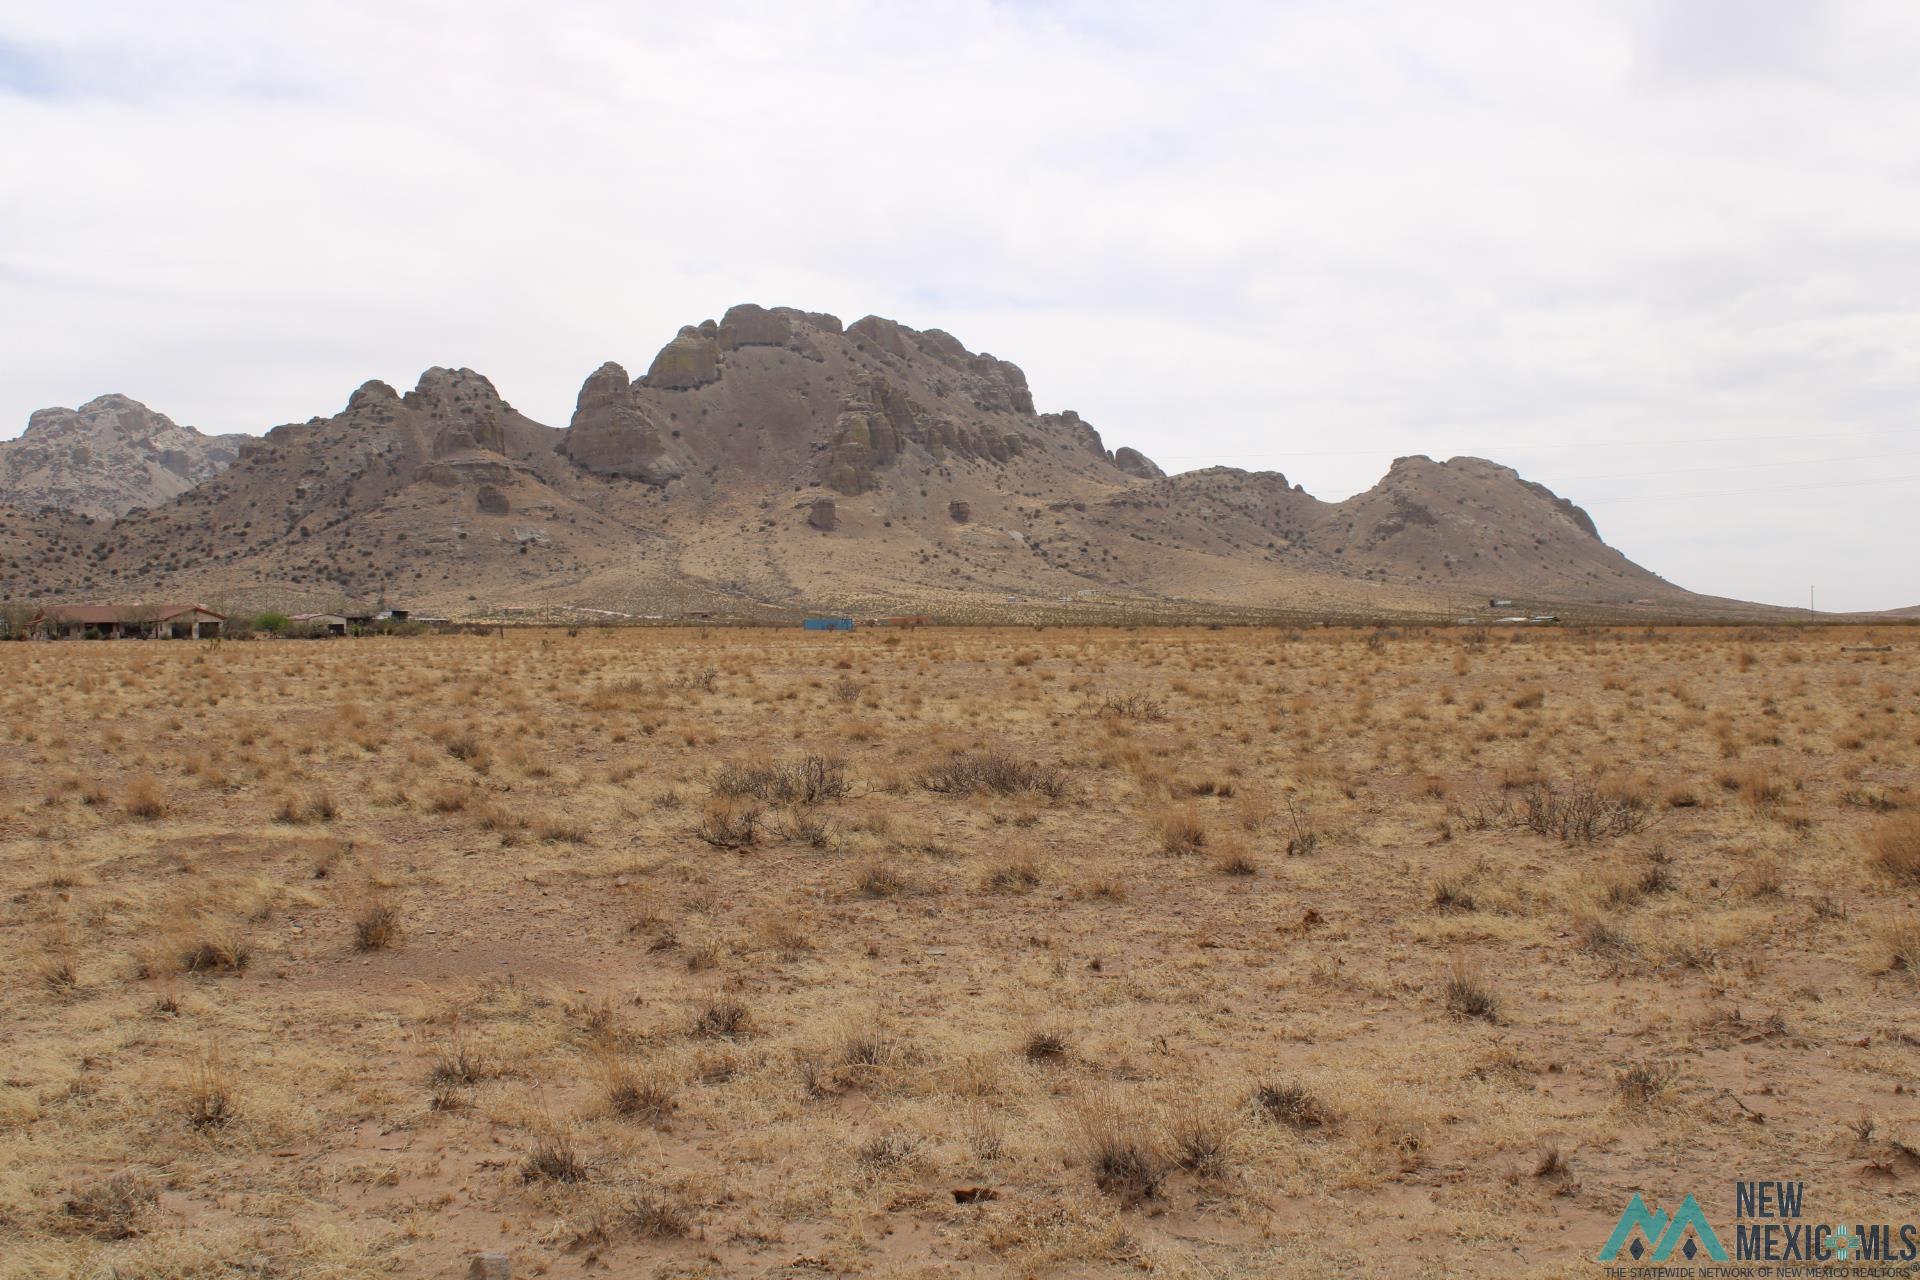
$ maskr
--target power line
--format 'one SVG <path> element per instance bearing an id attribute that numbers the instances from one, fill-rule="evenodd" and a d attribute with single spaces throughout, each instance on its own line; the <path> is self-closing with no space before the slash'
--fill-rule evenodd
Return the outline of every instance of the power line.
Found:
<path id="1" fill-rule="evenodd" d="M 1828 439 L 1906 434 L 1920 430 L 1920 426 L 1838 432 L 1818 432 L 1764 435 L 1685 437 L 1666 437 L 1637 440 L 1573 441 L 1529 445 L 1511 443 L 1455 449 L 1456 454 L 1487 454 L 1503 452 L 1527 452 L 1561 449 L 1580 449 L 1701 444 L 1732 444 L 1783 440 Z M 1158 455 L 1170 461 L 1203 459 L 1373 456 L 1384 453 L 1395 453 L 1406 446 L 1381 445 L 1369 448 L 1337 450 L 1300 450 L 1236 453 L 1208 453 L 1185 455 Z"/>
<path id="2" fill-rule="evenodd" d="M 1710 497 L 1764 494 L 1816 489 L 1841 488 L 1912 481 L 1920 481 L 1920 475 L 1909 475 L 1838 481 L 1818 482 L 1762 488 L 1691 493 L 1598 499 L 1583 501 L 1581 506 L 1607 505 L 1667 501 L 1687 501 Z"/>
<path id="3" fill-rule="evenodd" d="M 1832 463 L 1856 462 L 1920 456 L 1920 450 L 1870 455 L 1852 455 L 1836 457 L 1728 464 L 1716 466 L 1618 473 L 1589 474 L 1540 478 L 1542 482 L 1561 483 L 1571 481 L 1624 478 L 1634 478 L 1788 466 L 1811 466 Z"/>

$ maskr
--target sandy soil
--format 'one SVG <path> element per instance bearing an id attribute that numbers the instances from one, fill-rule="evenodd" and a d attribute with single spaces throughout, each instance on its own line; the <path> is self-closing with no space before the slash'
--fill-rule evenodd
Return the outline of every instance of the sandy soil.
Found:
<path id="1" fill-rule="evenodd" d="M 478 1250 L 509 1251 L 517 1275 L 724 1276 L 1583 1276 L 1633 1192 L 1669 1205 L 1690 1191 L 1729 1235 L 1735 1177 L 1793 1177 L 1831 1221 L 1909 1221 L 1920 1181 L 1920 664 L 1907 631 L 1001 631 L 614 631 L 304 642 L 0 644 L 0 1041 L 0 1277 L 460 1276 Z"/>

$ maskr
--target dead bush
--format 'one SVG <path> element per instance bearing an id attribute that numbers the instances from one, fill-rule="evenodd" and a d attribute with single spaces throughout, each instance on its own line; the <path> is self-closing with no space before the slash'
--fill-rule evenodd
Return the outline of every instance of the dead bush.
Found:
<path id="1" fill-rule="evenodd" d="M 88 1235 L 97 1240 L 110 1241 L 129 1239 L 139 1235 L 145 1219 L 158 1200 L 159 1188 L 148 1180 L 127 1172 L 119 1172 L 100 1182 L 88 1184 L 73 1191 L 63 1206 L 64 1212 Z"/>
<path id="2" fill-rule="evenodd" d="M 792 805 L 812 805 L 846 797 L 851 790 L 844 761 L 819 754 L 809 755 L 781 762 L 728 762 L 716 771 L 710 785 L 715 794 L 732 799 L 753 798 L 769 804 Z"/>
<path id="3" fill-rule="evenodd" d="M 304 794 L 288 791 L 281 798 L 274 812 L 275 820 L 292 825 L 333 822 L 339 815 L 338 806 L 329 791 L 323 788 Z"/>
<path id="4" fill-rule="evenodd" d="M 400 915 L 396 906 L 389 901 L 376 897 L 364 902 L 353 922 L 355 951 L 366 952 L 388 949 L 398 941 L 401 933 Z"/>
<path id="5" fill-rule="evenodd" d="M 1590 783 L 1578 782 L 1557 786 L 1545 780 L 1535 781 L 1522 788 L 1519 799 L 1518 824 L 1539 835 L 1554 837 L 1567 844 L 1586 844 L 1639 832 L 1650 823 L 1650 807 L 1644 797 L 1636 793 L 1608 794 Z"/>
<path id="6" fill-rule="evenodd" d="M 762 813 L 757 807 L 742 804 L 721 796 L 714 796 L 704 807 L 695 833 L 705 842 L 718 848 L 735 849 L 749 846 L 754 843 L 761 823 Z"/>
<path id="7" fill-rule="evenodd" d="M 1027 1036 L 1022 1047 L 1022 1055 L 1032 1062 L 1056 1062 L 1064 1060 L 1068 1055 L 1071 1043 L 1065 1032 L 1054 1027 L 1042 1027 L 1034 1030 Z"/>
<path id="8" fill-rule="evenodd" d="M 202 973 L 234 973 L 246 970 L 251 960 L 251 945 L 236 928 L 223 922 L 202 921 L 179 955 L 179 967 L 187 972 Z"/>
<path id="9" fill-rule="evenodd" d="M 692 1235 L 695 1224 L 686 1210 L 675 1200 L 656 1191 L 646 1190 L 630 1196 L 622 1207 L 620 1217 L 625 1226 L 636 1236 L 643 1239 L 674 1239 Z"/>
<path id="10" fill-rule="evenodd" d="M 1146 722 L 1160 722 L 1167 719 L 1167 709 L 1164 703 L 1143 693 L 1126 693 L 1122 694 L 1109 694 L 1102 698 L 1095 707 L 1094 714 L 1098 716 L 1125 719 Z"/>
<path id="11" fill-rule="evenodd" d="M 1065 777 L 1057 767 L 1022 760 L 1004 751 L 981 750 L 958 753 L 922 776 L 921 785 L 927 790 L 941 794 L 965 794 L 982 791 L 1005 795 L 1033 793 L 1056 799 L 1065 792 Z"/>

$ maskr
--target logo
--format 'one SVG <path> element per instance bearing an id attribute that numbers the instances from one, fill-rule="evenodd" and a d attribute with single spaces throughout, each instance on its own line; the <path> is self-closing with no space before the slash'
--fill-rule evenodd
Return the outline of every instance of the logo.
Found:
<path id="1" fill-rule="evenodd" d="M 1666 1262 L 1677 1250 L 1690 1261 L 1704 1250 L 1709 1260 L 1726 1262 L 1729 1256 L 1695 1198 L 1689 1193 L 1671 1219 L 1665 1211 L 1653 1211 L 1637 1192 L 1620 1217 L 1616 1226 L 1597 1259 L 1600 1263 L 1616 1261 L 1624 1250 L 1637 1262 L 1651 1249 L 1652 1262 Z"/>
<path id="2" fill-rule="evenodd" d="M 1834 1274 L 1910 1279 L 1920 1274 L 1920 1223 L 1833 1222 L 1807 1217 L 1806 1184 L 1800 1181 L 1738 1180 L 1733 1185 L 1733 1260 L 1744 1265 L 1723 1271 L 1707 1264 L 1729 1262 L 1729 1252 L 1693 1194 L 1688 1194 L 1673 1213 L 1653 1208 L 1636 1192 L 1595 1260 L 1608 1266 L 1607 1275 L 1621 1280 L 1636 1278 L 1743 1276 L 1774 1278 Z"/>

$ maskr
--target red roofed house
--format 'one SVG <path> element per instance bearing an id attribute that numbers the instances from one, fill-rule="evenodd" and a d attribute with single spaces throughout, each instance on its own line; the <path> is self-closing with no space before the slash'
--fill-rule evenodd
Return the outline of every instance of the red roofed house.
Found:
<path id="1" fill-rule="evenodd" d="M 218 638 L 226 616 L 196 604 L 159 604 L 155 605 L 82 605 L 50 606 L 41 610 L 30 625 L 31 631 L 53 638 Z"/>

